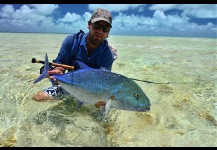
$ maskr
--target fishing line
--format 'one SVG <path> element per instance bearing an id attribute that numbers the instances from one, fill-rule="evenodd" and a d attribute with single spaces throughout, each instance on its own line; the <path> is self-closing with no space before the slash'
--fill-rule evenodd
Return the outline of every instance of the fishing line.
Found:
<path id="1" fill-rule="evenodd" d="M 170 82 L 162 83 L 155 82 L 143 80 L 132 78 L 130 78 L 130 79 L 143 82 L 157 84 L 170 84 Z"/>
<path id="2" fill-rule="evenodd" d="M 130 79 L 143 82 L 157 84 L 193 84 L 191 83 L 183 82 L 183 83 L 169 82 L 162 83 L 149 81 L 145 80 L 136 79 L 134 78 L 130 78 Z M 195 84 L 197 84 L 196 82 Z"/>
<path id="3" fill-rule="evenodd" d="M 184 82 L 182 83 L 168 82 L 163 83 L 157 82 L 155 82 L 143 80 L 132 78 L 130 78 L 130 79 L 143 82 L 155 84 L 191 84 L 189 83 Z M 58 64 L 53 62 L 49 62 L 50 67 L 51 65 L 57 67 L 62 67 L 66 69 L 74 70 L 75 69 L 74 66 L 71 66 L 62 64 Z M 32 63 L 40 63 L 44 64 L 46 62 L 44 61 L 38 60 L 34 58 L 32 58 Z M 196 84 L 198 84 L 197 82 Z"/>

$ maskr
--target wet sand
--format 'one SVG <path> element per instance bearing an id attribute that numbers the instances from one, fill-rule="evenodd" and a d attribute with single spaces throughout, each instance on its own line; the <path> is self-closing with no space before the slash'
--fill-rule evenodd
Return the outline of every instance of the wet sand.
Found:
<path id="1" fill-rule="evenodd" d="M 39 102 L 32 100 L 32 95 L 44 88 L 50 86 L 50 82 L 45 79 L 36 84 L 31 83 L 39 76 L 39 70 L 42 64 L 35 63 L 31 63 L 32 57 L 43 61 L 46 52 L 51 62 L 55 58 L 66 34 L 6 33 L 0 33 L 0 58 L 1 62 L 0 91 L 0 147 L 12 146 L 17 147 L 39 147 L 43 146 L 48 147 L 52 146 L 59 147 L 89 146 L 106 147 L 114 146 L 133 147 L 139 146 L 146 147 L 217 147 L 217 71 L 217 39 L 200 38 L 163 37 L 127 36 L 117 36 L 111 35 L 108 39 L 110 43 L 118 49 L 119 55 L 113 66 L 112 71 L 126 76 L 155 83 L 151 83 L 136 81 L 141 87 L 149 98 L 152 104 L 150 112 L 145 113 L 110 109 L 108 121 L 101 121 L 96 115 L 97 109 L 93 106 L 87 105 L 83 105 L 77 113 L 74 113 L 76 102 L 73 97 L 67 96 L 61 97 L 57 100 L 52 100 L 44 102 Z"/>

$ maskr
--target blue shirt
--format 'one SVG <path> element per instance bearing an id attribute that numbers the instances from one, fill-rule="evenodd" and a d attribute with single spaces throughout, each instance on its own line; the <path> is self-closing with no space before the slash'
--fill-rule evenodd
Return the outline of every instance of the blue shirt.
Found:
<path id="1" fill-rule="evenodd" d="M 81 33 L 78 38 L 75 38 L 74 37 L 74 35 L 69 35 L 64 39 L 57 57 L 54 61 L 56 63 L 69 65 L 74 66 L 75 64 L 74 60 L 78 60 L 84 63 L 90 67 L 96 69 L 103 67 L 111 71 L 112 67 L 112 62 L 113 64 L 114 59 L 113 55 L 108 45 L 108 41 L 106 40 L 103 41 L 93 52 L 90 56 L 89 58 L 87 49 L 86 40 L 88 33 L 84 33 L 86 34 L 83 34 L 80 44 L 79 46 L 79 42 L 81 37 Z M 73 41 L 73 37 L 74 39 L 74 43 Z"/>

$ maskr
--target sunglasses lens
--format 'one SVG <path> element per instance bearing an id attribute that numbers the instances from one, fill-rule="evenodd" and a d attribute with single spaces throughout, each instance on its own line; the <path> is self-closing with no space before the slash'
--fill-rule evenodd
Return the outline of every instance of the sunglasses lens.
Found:
<path id="1" fill-rule="evenodd" d="M 92 24 L 93 28 L 98 29 L 100 28 L 100 25 L 98 23 L 94 23 Z"/>
<path id="2" fill-rule="evenodd" d="M 93 23 L 92 25 L 94 29 L 98 29 L 102 28 L 103 32 L 108 32 L 110 28 L 110 27 L 102 25 L 96 22 L 97 23 Z"/>
<path id="3" fill-rule="evenodd" d="M 103 32 L 108 32 L 110 28 L 110 27 L 105 26 L 103 27 L 102 28 Z"/>

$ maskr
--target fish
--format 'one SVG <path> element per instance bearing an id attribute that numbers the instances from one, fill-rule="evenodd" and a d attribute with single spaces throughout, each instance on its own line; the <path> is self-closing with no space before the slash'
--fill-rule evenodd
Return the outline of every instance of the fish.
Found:
<path id="1" fill-rule="evenodd" d="M 104 68 L 97 69 L 91 68 L 82 62 L 80 61 L 76 61 L 77 66 L 78 64 L 78 69 L 63 74 L 53 75 L 53 76 L 61 86 L 65 90 L 70 94 L 77 99 L 77 105 L 76 110 L 79 110 L 83 103 L 88 104 L 95 104 L 98 102 L 105 103 L 105 108 L 103 114 L 106 115 L 109 113 L 110 108 L 115 108 L 120 110 L 142 112 L 146 112 L 150 111 L 151 104 L 149 99 L 146 95 L 142 89 L 136 82 L 129 78 L 125 76 L 108 70 Z M 36 83 L 45 78 L 49 77 L 48 71 L 49 69 L 49 63 L 47 53 L 45 55 L 45 65 L 43 73 L 32 83 Z"/>

